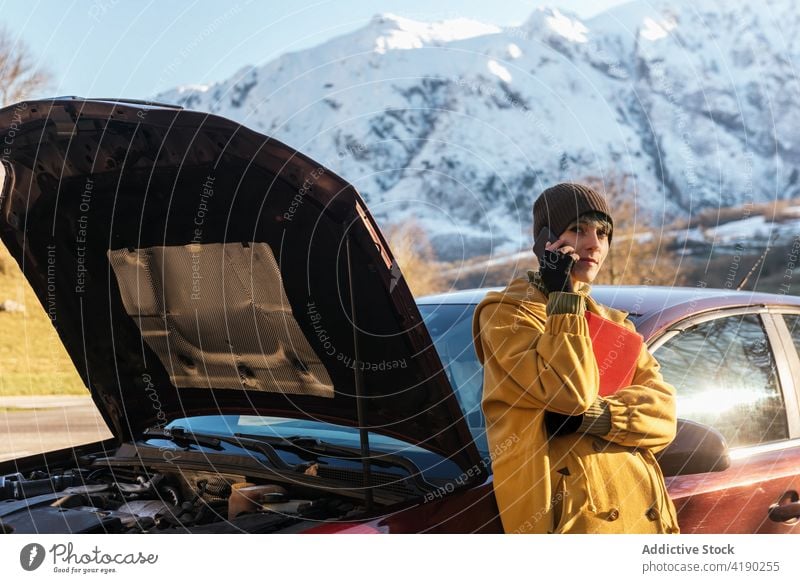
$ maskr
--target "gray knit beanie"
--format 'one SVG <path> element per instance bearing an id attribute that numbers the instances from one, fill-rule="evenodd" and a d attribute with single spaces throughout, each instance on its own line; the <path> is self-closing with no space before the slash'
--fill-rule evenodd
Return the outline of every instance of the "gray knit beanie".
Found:
<path id="1" fill-rule="evenodd" d="M 613 227 L 612 217 L 605 199 L 600 193 L 587 186 L 575 183 L 560 183 L 543 191 L 533 205 L 533 236 L 537 237 L 543 227 L 548 226 L 555 236 L 560 236 L 567 227 L 585 213 L 594 211 L 604 214 Z M 611 233 L 609 233 L 609 244 L 611 240 Z"/>

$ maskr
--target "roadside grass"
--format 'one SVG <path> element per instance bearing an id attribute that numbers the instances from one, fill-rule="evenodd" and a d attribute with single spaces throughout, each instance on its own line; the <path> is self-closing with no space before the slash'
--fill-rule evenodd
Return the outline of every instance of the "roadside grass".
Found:
<path id="1" fill-rule="evenodd" d="M 47 314 L 4 245 L 0 242 L 0 302 L 9 299 L 25 305 L 25 312 L 0 312 L 0 396 L 23 395 L 85 395 L 89 394 L 64 348 Z"/>

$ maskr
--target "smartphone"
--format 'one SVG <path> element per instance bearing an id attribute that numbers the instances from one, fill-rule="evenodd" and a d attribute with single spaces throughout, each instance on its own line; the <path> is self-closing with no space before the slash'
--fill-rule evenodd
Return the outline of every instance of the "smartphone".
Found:
<path id="1" fill-rule="evenodd" d="M 533 251 L 537 260 L 541 259 L 544 253 L 546 245 L 558 240 L 558 236 L 553 233 L 548 226 L 544 226 L 537 235 L 534 242 Z"/>

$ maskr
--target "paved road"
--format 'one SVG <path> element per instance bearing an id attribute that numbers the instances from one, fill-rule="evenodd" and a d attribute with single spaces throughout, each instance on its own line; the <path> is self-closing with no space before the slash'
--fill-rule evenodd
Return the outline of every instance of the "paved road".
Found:
<path id="1" fill-rule="evenodd" d="M 111 435 L 95 407 L 90 397 L 72 396 L 41 396 L 39 397 L 0 397 L 0 461 L 91 442 L 107 438 Z"/>

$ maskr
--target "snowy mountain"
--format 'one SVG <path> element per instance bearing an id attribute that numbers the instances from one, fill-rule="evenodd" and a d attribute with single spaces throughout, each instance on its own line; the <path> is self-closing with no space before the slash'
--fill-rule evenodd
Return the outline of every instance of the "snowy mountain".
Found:
<path id="1" fill-rule="evenodd" d="M 286 54 L 261 66 L 244 68 L 231 78 L 211 86 L 182 86 L 155 98 L 227 116 L 289 144 L 325 164 L 357 186 L 382 225 L 414 216 L 429 233 L 440 258 L 449 259 L 517 251 L 530 245 L 531 203 L 540 190 L 557 181 L 630 176 L 639 203 L 655 222 L 685 216 L 701 209 L 800 196 L 800 110 L 797 106 L 798 80 L 794 64 L 800 48 L 800 15 L 789 0 L 734 1 L 696 0 L 674 2 L 632 2 L 585 21 L 558 9 L 538 9 L 519 27 L 504 28 L 465 19 L 426 23 L 387 14 L 374 17 L 365 27 L 307 50 Z"/>

